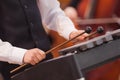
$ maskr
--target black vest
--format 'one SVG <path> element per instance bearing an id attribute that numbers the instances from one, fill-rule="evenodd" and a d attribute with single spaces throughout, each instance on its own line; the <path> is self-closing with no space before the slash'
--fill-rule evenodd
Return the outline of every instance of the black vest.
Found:
<path id="1" fill-rule="evenodd" d="M 36 47 L 41 49 L 45 51 L 49 49 L 50 49 L 50 43 L 49 39 L 44 30 L 42 26 L 40 13 L 37 6 L 36 0 L 0 0 L 0 37 L 3 41 L 7 41 L 11 43 L 12 45 L 23 48 L 29 49 L 34 48 Z M 8 63 L 0 63 L 0 70 L 3 75 L 5 79 L 6 80 L 10 80 L 10 75 L 9 71 L 15 68 L 15 66 L 7 64 Z M 50 54 L 48 54 L 46 59 L 52 58 L 52 55 Z"/>
<path id="2" fill-rule="evenodd" d="M 46 51 L 46 50 L 50 49 L 50 43 L 48 37 L 45 32 L 43 28 L 41 23 L 41 19 L 39 10 L 37 6 L 36 0 L 0 0 L 0 37 L 3 41 L 7 41 L 11 43 L 12 45 L 23 48 L 30 49 L 36 47 Z"/>

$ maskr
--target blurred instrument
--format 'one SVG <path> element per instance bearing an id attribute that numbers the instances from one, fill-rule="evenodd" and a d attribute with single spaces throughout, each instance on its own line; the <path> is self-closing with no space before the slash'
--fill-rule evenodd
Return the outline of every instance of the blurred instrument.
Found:
<path id="1" fill-rule="evenodd" d="M 120 18 L 95 18 L 93 19 L 78 19 L 75 21 L 79 24 L 77 25 L 81 24 L 79 25 L 86 25 L 87 23 L 87 25 L 91 24 L 89 25 L 94 24 L 108 24 L 115 23 L 120 24 Z"/>
<path id="2" fill-rule="evenodd" d="M 82 0 L 79 4 L 77 8 L 78 12 L 78 14 L 81 18 L 85 19 L 96 18 L 109 18 L 113 17 L 113 16 L 117 2 L 119 0 Z"/>

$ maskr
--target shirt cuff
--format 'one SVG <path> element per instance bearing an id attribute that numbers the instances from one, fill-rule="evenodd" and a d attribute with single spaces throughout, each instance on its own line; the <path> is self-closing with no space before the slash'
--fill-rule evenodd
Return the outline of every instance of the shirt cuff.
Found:
<path id="1" fill-rule="evenodd" d="M 77 31 L 77 29 L 73 28 L 67 28 L 66 30 L 68 31 L 63 31 L 63 37 L 68 40 L 69 40 L 70 33 L 74 31 Z"/>
<path id="2" fill-rule="evenodd" d="M 62 16 L 58 16 L 56 21 L 58 22 L 56 22 L 57 28 L 58 33 L 66 39 L 68 40 L 71 32 L 76 31 L 77 31 L 77 30 L 74 25 L 73 23 L 68 17 L 64 18 L 66 16 L 64 15 Z"/>
<path id="3" fill-rule="evenodd" d="M 23 64 L 23 58 L 25 54 L 25 52 L 28 50 L 24 49 L 15 47 L 13 47 L 12 53 L 9 58 L 9 59 L 12 61 L 8 63 L 21 64 L 19 65 Z"/>

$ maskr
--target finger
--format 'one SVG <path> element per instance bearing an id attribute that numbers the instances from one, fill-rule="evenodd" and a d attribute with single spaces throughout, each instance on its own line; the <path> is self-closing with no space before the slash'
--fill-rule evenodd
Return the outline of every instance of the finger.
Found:
<path id="1" fill-rule="evenodd" d="M 76 39 L 79 41 L 83 41 L 85 37 L 83 36 L 81 36 Z"/>
<path id="2" fill-rule="evenodd" d="M 36 56 L 36 57 L 39 61 L 39 62 L 45 58 L 42 56 L 41 57 L 41 53 L 38 53 Z"/>
<path id="3" fill-rule="evenodd" d="M 38 55 L 35 55 L 33 60 L 35 64 L 39 62 L 41 58 L 42 60 L 42 56 L 40 59 L 36 56 Z"/>
<path id="4" fill-rule="evenodd" d="M 45 52 L 39 49 L 36 49 L 35 53 L 35 57 L 34 61 L 37 63 L 44 59 L 46 56 Z"/>
<path id="5" fill-rule="evenodd" d="M 35 65 L 36 64 L 34 60 L 31 60 L 30 63 L 31 65 Z"/>
<path id="6" fill-rule="evenodd" d="M 33 66 L 34 65 L 40 61 L 37 56 L 39 54 L 37 50 L 35 49 L 33 49 L 31 53 L 31 57 L 30 62 Z M 41 56 L 41 58 L 42 58 L 42 57 Z"/>
<path id="7" fill-rule="evenodd" d="M 44 51 L 40 50 L 38 50 L 39 54 L 38 57 L 40 57 L 41 56 L 43 60 L 46 56 L 46 55 Z"/>
<path id="8" fill-rule="evenodd" d="M 33 65 L 37 64 L 34 62 L 29 63 L 32 65 Z"/>

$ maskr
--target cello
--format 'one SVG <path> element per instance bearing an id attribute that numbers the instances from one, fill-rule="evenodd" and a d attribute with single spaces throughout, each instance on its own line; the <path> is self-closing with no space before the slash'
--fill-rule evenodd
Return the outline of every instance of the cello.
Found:
<path id="1" fill-rule="evenodd" d="M 114 15 L 117 11 L 116 7 L 117 8 L 118 8 L 117 5 L 119 6 L 119 5 L 118 1 L 120 2 L 119 0 L 86 0 L 82 0 L 81 3 L 78 4 L 77 8 L 78 14 L 81 18 L 82 19 L 90 19 L 105 18 L 113 18 Z M 119 80 L 120 78 L 120 60 L 118 60 L 120 59 L 116 60 L 112 62 L 106 64 L 100 67 L 94 69 L 88 72 L 85 76 L 86 76 L 86 80 Z M 110 24 L 92 24 L 91 26 L 95 31 L 98 25 L 99 27 L 99 25 L 104 27 L 105 31 L 104 35 L 107 32 L 109 32 L 113 30 L 115 30 L 119 28 L 120 28 L 118 24 L 114 23 Z M 85 28 L 83 27 L 87 25 L 80 25 L 80 28 L 83 29 Z M 98 36 L 100 35 L 97 35 L 94 37 Z M 120 14 L 119 15 L 120 17 Z"/>

